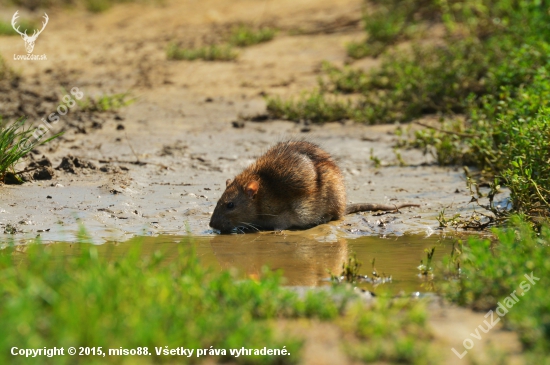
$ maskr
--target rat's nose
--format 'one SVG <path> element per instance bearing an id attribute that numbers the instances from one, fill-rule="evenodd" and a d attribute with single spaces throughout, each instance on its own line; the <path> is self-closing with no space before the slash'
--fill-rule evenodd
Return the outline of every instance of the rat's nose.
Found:
<path id="1" fill-rule="evenodd" d="M 220 219 L 218 219 L 214 214 L 211 218 L 210 223 L 209 221 L 209 226 L 212 228 L 220 230 L 222 225 Z"/>

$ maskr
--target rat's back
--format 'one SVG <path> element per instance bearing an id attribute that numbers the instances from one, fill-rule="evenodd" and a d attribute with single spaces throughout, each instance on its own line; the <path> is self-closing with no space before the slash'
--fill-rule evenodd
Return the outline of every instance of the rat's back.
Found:
<path id="1" fill-rule="evenodd" d="M 263 214 L 274 211 L 277 216 L 273 218 L 273 226 L 268 228 L 282 229 L 294 227 L 299 228 L 305 228 L 341 218 L 345 212 L 346 197 L 343 179 L 339 168 L 328 153 L 315 144 L 305 141 L 288 141 L 276 144 L 247 169 L 254 175 L 258 176 L 263 188 L 263 195 L 258 192 L 259 198 L 258 213 Z"/>

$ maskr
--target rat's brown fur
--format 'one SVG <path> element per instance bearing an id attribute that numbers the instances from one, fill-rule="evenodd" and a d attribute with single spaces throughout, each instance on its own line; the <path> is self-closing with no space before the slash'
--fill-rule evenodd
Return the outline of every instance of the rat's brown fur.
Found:
<path id="1" fill-rule="evenodd" d="M 223 232 L 229 232 L 237 230 L 279 230 L 291 228 L 306 228 L 342 218 L 346 214 L 369 210 L 392 210 L 409 206 L 419 206 L 415 204 L 404 204 L 396 206 L 372 204 L 355 204 L 346 206 L 346 195 L 344 182 L 340 170 L 329 154 L 313 143 L 305 141 L 289 141 L 276 144 L 255 162 L 232 180 L 227 180 L 226 189 L 216 206 L 210 222 L 210 226 Z"/>

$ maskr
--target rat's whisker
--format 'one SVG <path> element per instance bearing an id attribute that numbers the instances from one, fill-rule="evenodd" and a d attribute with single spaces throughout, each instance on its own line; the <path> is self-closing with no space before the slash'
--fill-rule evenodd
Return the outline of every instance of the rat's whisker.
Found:
<path id="1" fill-rule="evenodd" d="M 238 222 L 245 225 L 259 232 L 259 229 L 253 225 L 249 223 L 243 222 Z"/>
<path id="2" fill-rule="evenodd" d="M 249 224 L 255 228 L 259 230 L 261 230 L 258 228 L 262 228 L 258 225 L 253 224 L 251 223 L 247 223 Z"/>

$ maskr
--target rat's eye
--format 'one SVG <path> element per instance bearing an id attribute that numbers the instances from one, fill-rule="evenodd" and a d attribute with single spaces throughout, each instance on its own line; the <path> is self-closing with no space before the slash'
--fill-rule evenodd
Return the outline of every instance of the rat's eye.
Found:
<path id="1" fill-rule="evenodd" d="M 227 208 L 228 209 L 233 209 L 235 206 L 233 202 L 229 202 L 229 204 L 228 202 L 226 206 Z"/>

